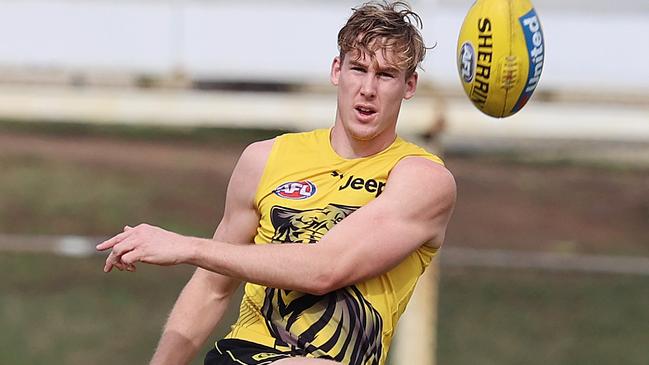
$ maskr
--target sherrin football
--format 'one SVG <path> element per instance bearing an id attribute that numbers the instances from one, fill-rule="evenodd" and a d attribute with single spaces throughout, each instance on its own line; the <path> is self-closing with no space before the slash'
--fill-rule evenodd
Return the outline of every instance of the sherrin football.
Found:
<path id="1" fill-rule="evenodd" d="M 539 82 L 544 62 L 544 39 L 539 18 L 530 0 L 477 0 L 470 9 L 463 22 L 457 44 L 457 59 L 459 75 L 466 94 L 474 105 L 481 111 L 490 116 L 500 118 L 509 116 L 519 111 L 529 100 Z"/>

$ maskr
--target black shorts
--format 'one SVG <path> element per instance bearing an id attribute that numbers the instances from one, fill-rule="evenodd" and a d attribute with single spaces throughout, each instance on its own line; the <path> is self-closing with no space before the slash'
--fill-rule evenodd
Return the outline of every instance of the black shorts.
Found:
<path id="1" fill-rule="evenodd" d="M 222 339 L 216 343 L 216 347 L 207 353 L 204 361 L 204 365 L 267 365 L 284 358 L 288 358 L 292 357 L 290 353 L 283 352 L 270 347 L 238 339 Z"/>

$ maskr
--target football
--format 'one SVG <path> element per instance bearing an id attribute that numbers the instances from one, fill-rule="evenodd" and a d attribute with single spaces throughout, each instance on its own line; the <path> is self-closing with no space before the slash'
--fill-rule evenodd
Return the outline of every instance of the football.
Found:
<path id="1" fill-rule="evenodd" d="M 509 116 L 519 111 L 529 100 L 539 82 L 543 67 L 545 50 L 543 33 L 538 15 L 529 0 L 476 0 L 464 19 L 460 32 L 457 45 L 457 56 L 458 72 L 465 92 L 473 104 L 481 111 L 490 116 L 500 118 Z"/>

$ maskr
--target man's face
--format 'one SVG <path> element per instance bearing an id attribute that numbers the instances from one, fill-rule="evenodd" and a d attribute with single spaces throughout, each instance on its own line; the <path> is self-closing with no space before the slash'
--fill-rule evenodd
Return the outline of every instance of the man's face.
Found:
<path id="1" fill-rule="evenodd" d="M 338 87 L 338 106 L 336 123 L 341 123 L 347 132 L 352 138 L 365 141 L 373 139 L 383 135 L 392 136 L 394 132 L 402 100 L 411 98 L 415 93 L 417 82 L 416 72 L 406 78 L 406 71 L 393 66 L 394 54 L 389 50 L 385 52 L 377 50 L 373 59 L 364 53 L 359 58 L 356 54 L 349 52 L 342 61 L 338 56 L 334 59 L 331 72 L 331 82 Z"/>

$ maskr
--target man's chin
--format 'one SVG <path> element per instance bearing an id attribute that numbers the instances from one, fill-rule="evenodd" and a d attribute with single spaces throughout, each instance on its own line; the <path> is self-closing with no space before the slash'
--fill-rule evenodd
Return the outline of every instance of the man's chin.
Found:
<path id="1" fill-rule="evenodd" d="M 351 135 L 354 139 L 362 141 L 370 141 L 374 139 L 378 135 L 378 131 L 376 127 L 367 125 L 357 125 L 350 128 Z"/>

